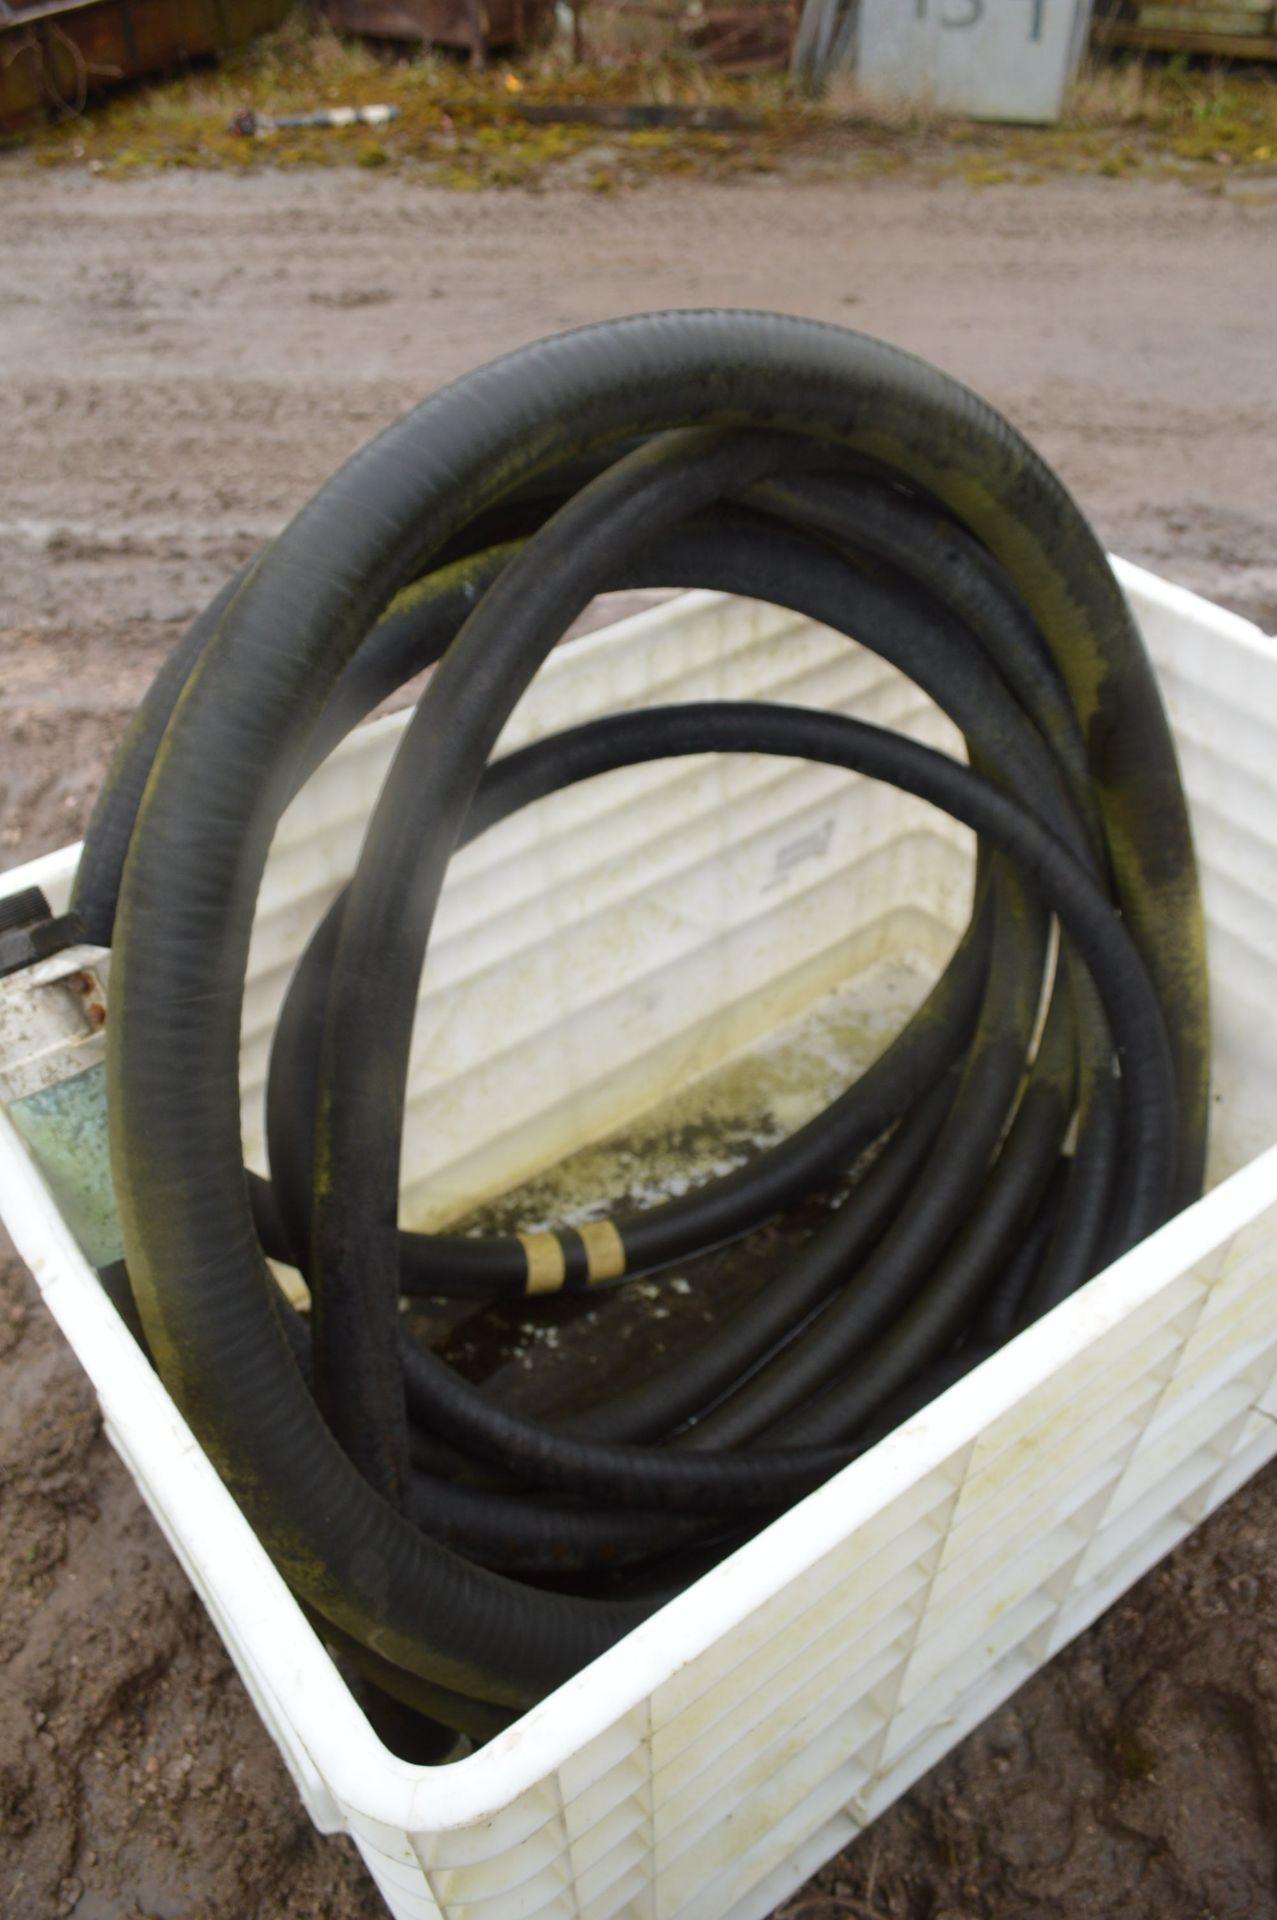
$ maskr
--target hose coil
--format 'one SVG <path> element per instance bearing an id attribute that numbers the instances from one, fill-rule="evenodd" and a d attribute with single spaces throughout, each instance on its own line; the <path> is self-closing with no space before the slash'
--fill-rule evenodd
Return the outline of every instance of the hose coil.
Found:
<path id="1" fill-rule="evenodd" d="M 1058 480 L 1006 422 L 957 383 L 881 342 L 765 313 L 686 312 L 622 320 L 544 341 L 471 374 L 410 413 L 355 456 L 190 628 L 139 709 L 93 817 L 75 900 L 91 937 L 114 948 L 108 1068 L 112 1156 L 132 1300 L 163 1380 L 317 1626 L 383 1691 L 443 1726 L 483 1739 L 616 1640 L 703 1567 L 863 1449 L 888 1425 L 1198 1195 L 1204 1164 L 1208 1069 L 1204 941 L 1189 823 L 1169 730 L 1148 661 L 1101 547 Z M 947 811 L 979 835 L 971 922 L 940 979 L 882 1056 L 816 1118 L 745 1168 L 647 1212 L 530 1242 L 400 1232 L 397 1205 L 409 1042 L 432 917 L 453 851 L 521 807 L 619 766 L 710 751 L 801 757 L 889 781 Z M 731 700 L 616 714 L 488 764 L 502 727 L 551 646 L 600 591 L 699 585 L 775 603 L 852 636 L 909 675 L 963 732 L 967 765 L 842 714 Z M 495 1300 L 547 1284 L 616 1284 L 735 1238 L 878 1146 L 866 1173 L 777 1281 L 637 1387 L 570 1419 L 532 1421 L 502 1407 L 403 1332 L 400 1292 Z M 237 1064 L 242 993 L 255 898 L 276 821 L 310 771 L 385 696 L 437 661 L 377 802 L 357 869 L 298 963 L 274 1040 L 268 1091 L 269 1186 L 242 1167 Z M 315 1303 L 307 1323 L 285 1305 L 264 1255 L 300 1265 Z"/>

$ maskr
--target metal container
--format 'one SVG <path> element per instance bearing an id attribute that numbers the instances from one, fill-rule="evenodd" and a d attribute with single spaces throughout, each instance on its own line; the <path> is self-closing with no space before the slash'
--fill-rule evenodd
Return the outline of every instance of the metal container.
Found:
<path id="1" fill-rule="evenodd" d="M 979 119 L 1006 122 L 1049 123 L 1059 119 L 1067 86 L 1085 51 L 1092 7 L 1091 0 L 860 0 L 858 78 L 865 88 L 883 97 L 925 103 L 944 111 Z"/>

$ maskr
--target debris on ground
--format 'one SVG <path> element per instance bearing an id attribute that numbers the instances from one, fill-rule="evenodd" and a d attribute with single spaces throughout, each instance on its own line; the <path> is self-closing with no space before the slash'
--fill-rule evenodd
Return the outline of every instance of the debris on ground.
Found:
<path id="1" fill-rule="evenodd" d="M 363 107 L 337 107 L 275 116 L 249 107 L 238 110 L 228 123 L 230 131 L 245 136 L 261 136 L 287 129 L 306 127 L 340 129 L 356 125 L 381 127 L 398 118 L 399 108 L 389 105 L 375 104 Z"/>
<path id="2" fill-rule="evenodd" d="M 529 56 L 519 66 L 480 70 L 451 56 L 425 53 L 389 60 L 299 16 L 218 67 L 118 94 L 80 118 L 27 131 L 0 164 L 83 169 L 112 179 L 173 170 L 243 171 L 350 166 L 388 169 L 428 185 L 454 189 L 571 187 L 606 194 L 673 177 L 862 181 L 891 176 L 986 187 L 1092 173 L 1111 180 L 1174 180 L 1213 190 L 1264 195 L 1277 187 L 1277 70 L 1233 73 L 1128 62 L 1094 66 L 1073 87 L 1062 123 L 1052 128 L 1003 127 L 960 121 L 923 106 L 890 106 L 866 96 L 844 75 L 820 102 L 808 98 L 780 73 L 735 76 L 686 60 L 575 66 L 554 52 Z M 360 118 L 314 121 L 316 112 L 366 114 L 377 107 L 394 116 L 373 127 Z M 245 138 L 249 115 L 255 128 L 273 125 L 270 139 Z"/>

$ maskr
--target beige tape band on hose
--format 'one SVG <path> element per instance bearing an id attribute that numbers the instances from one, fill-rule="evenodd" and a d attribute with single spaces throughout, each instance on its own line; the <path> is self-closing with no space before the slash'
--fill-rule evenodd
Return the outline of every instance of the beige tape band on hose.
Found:
<path id="1" fill-rule="evenodd" d="M 564 1284 L 566 1269 L 564 1249 L 557 1236 L 550 1232 L 517 1235 L 524 1248 L 527 1264 L 526 1292 L 530 1295 L 550 1293 L 560 1290 Z"/>
<path id="2" fill-rule="evenodd" d="M 617 1278 L 624 1274 L 626 1267 L 625 1249 L 620 1233 L 611 1221 L 603 1220 L 583 1224 L 576 1229 L 585 1248 L 587 1259 L 587 1282 L 593 1284 Z"/>

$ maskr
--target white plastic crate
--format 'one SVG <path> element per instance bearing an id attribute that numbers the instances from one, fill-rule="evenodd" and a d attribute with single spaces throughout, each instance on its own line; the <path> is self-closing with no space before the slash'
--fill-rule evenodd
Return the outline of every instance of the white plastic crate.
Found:
<path id="1" fill-rule="evenodd" d="M 1271 954 L 1277 949 L 1277 648 L 1248 623 L 1118 562 L 1170 706 L 1196 825 L 1209 930 L 1216 1064 L 1210 1193 L 774 1525 L 478 1753 L 443 1768 L 407 1766 L 382 1748 L 230 1497 L 106 1301 L 8 1123 L 0 1121 L 0 1211 L 99 1394 L 109 1434 L 210 1611 L 318 1826 L 350 1831 L 399 1920 L 754 1920 L 838 1849 L 1277 1450 L 1277 1149 L 1277 1027 L 1272 1018 Z M 515 1183 L 588 1135 L 619 1124 L 837 989 L 933 976 L 967 915 L 971 843 L 952 823 L 883 786 L 790 762 L 708 760 L 630 770 L 544 803 L 476 845 L 454 865 L 424 987 L 407 1135 L 406 1220 L 436 1223 Z M 727 692 L 845 706 L 944 744 L 954 736 L 920 694 L 873 657 L 787 614 L 695 593 L 558 653 L 513 719 L 507 746 L 609 707 Z M 314 780 L 280 827 L 262 895 L 244 1016 L 245 1151 L 259 1159 L 261 1082 L 268 1033 L 292 956 L 351 861 L 401 720 L 364 728 Z M 61 905 L 78 858 L 72 847 L 7 876 L 3 891 L 38 883 Z"/>

